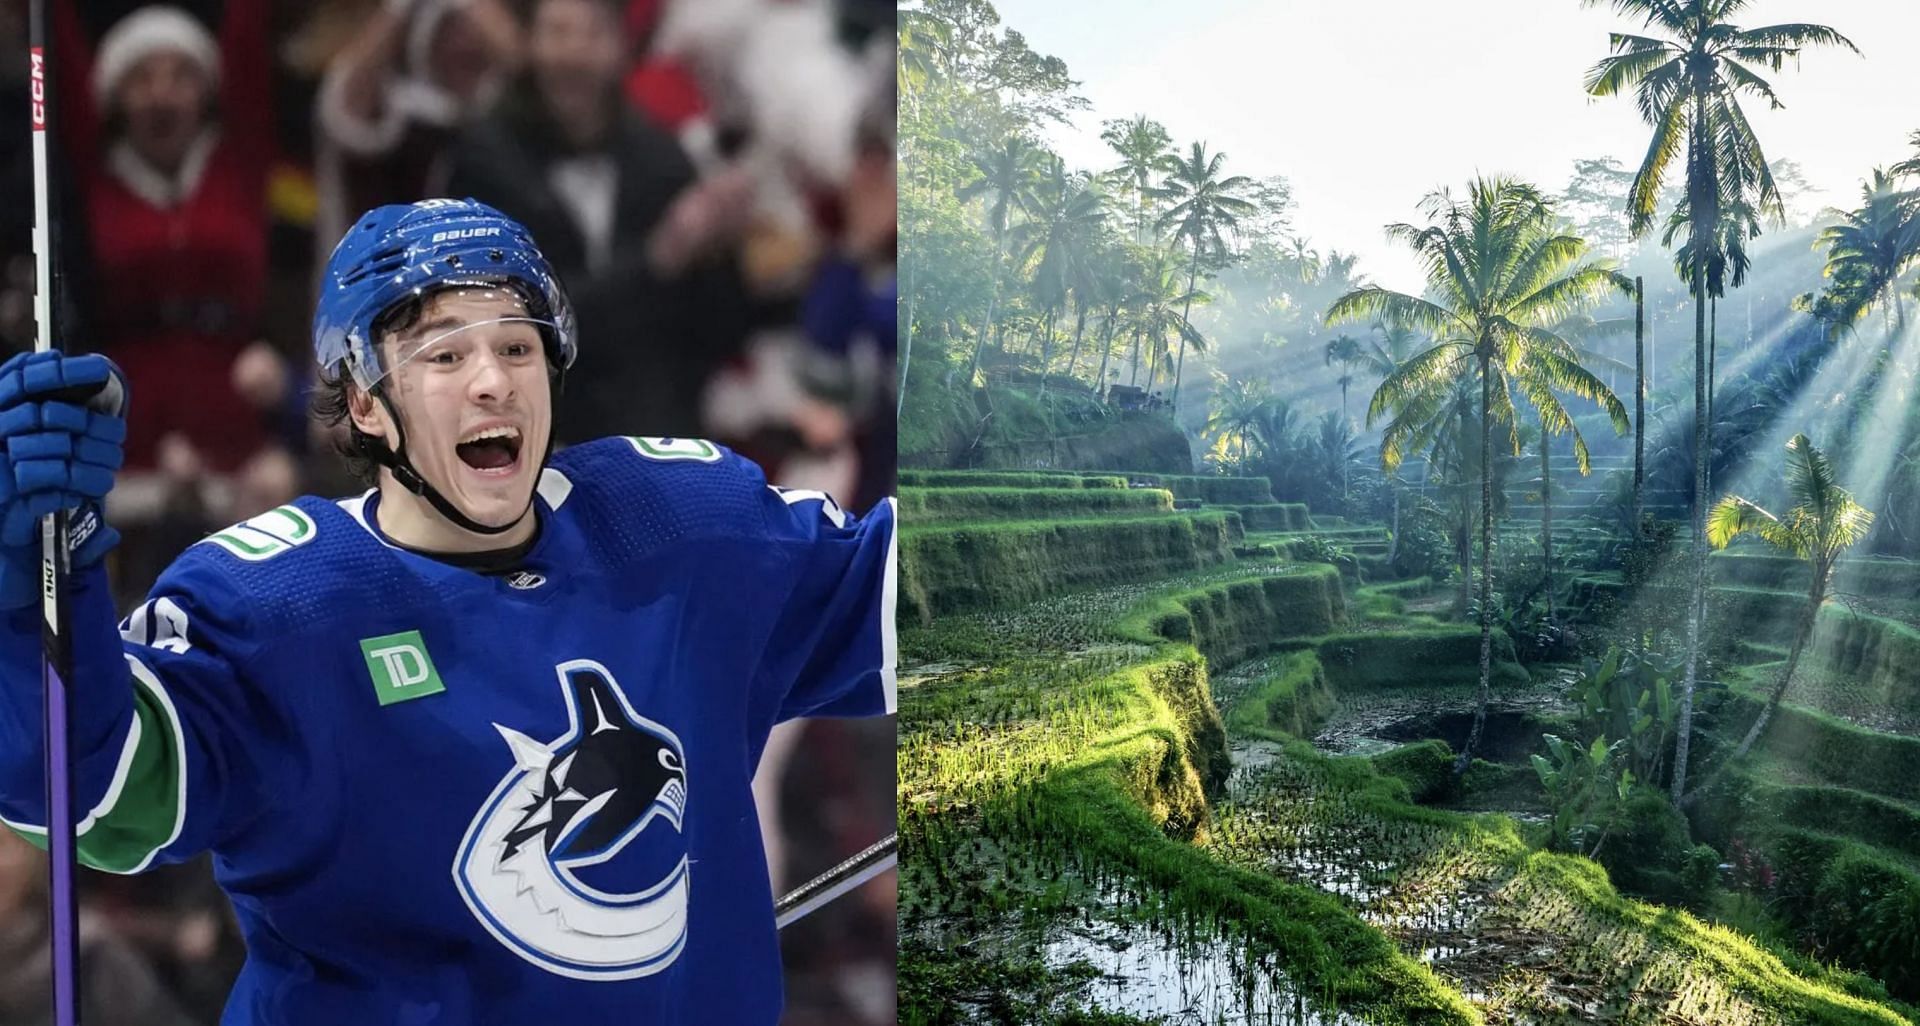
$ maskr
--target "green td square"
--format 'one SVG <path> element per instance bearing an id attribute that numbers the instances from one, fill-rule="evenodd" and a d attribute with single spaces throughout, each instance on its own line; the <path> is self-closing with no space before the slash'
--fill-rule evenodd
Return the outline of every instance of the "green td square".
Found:
<path id="1" fill-rule="evenodd" d="M 374 684 L 378 701 L 383 706 L 442 692 L 445 688 L 432 663 L 420 634 L 417 630 L 360 640 L 360 644 Z"/>

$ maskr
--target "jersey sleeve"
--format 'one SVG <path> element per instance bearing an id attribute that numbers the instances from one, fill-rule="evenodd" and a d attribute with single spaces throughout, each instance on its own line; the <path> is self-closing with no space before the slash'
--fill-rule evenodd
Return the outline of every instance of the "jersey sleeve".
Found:
<path id="1" fill-rule="evenodd" d="M 896 633 L 897 548 L 894 499 L 885 499 L 862 517 L 849 514 L 822 492 L 768 487 L 764 500 L 768 524 L 777 541 L 792 553 L 792 588 L 770 636 L 766 654 L 768 678 L 784 690 L 778 705 L 778 720 L 807 716 L 862 716 L 888 714 L 896 709 Z"/>
<path id="2" fill-rule="evenodd" d="M 75 812 L 81 862 L 115 873 L 136 873 L 156 864 L 180 861 L 216 845 L 259 813 L 274 786 L 266 754 L 277 741 L 272 717 L 239 669 L 251 652 L 243 601 L 204 562 L 189 559 L 167 571 L 147 600 L 115 628 L 106 574 L 97 567 L 75 578 L 71 606 L 75 666 L 69 683 Z M 37 844 L 45 845 L 44 757 L 38 608 L 8 613 L 0 649 L 0 821 Z"/>

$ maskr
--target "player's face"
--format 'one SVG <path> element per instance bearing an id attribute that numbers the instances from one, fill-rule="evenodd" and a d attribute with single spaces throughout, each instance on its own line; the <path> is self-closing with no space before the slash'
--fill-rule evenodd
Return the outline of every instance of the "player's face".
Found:
<path id="1" fill-rule="evenodd" d="M 140 60 L 125 73 L 115 94 L 123 117 L 127 141 L 144 160 L 169 172 L 177 169 L 207 120 L 211 88 L 205 72 L 185 54 L 161 50 Z"/>
<path id="2" fill-rule="evenodd" d="M 415 324 L 383 341 L 384 355 L 392 368 L 385 385 L 405 429 L 405 454 L 422 477 L 474 522 L 496 527 L 510 525 L 527 513 L 551 430 L 551 400 L 547 361 L 537 325 L 523 321 L 498 321 L 529 316 L 523 304 L 509 292 L 490 289 L 455 289 L 430 296 Z"/>

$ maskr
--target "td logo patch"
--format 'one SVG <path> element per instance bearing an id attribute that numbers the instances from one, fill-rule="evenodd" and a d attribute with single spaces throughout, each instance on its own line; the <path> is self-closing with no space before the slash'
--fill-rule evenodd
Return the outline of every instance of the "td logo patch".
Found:
<path id="1" fill-rule="evenodd" d="M 360 645 L 373 681 L 379 703 L 383 706 L 442 692 L 445 688 L 433 665 L 419 631 L 408 631 L 400 633 L 361 640 Z"/>
<path id="2" fill-rule="evenodd" d="M 683 949 L 687 938 L 689 858 L 682 829 L 688 794 L 684 750 L 673 730 L 639 715 L 605 665 L 581 658 L 557 665 L 556 672 L 570 727 L 563 735 L 546 742 L 495 722 L 513 763 L 471 821 L 451 867 L 455 883 L 472 914 L 495 939 L 525 960 L 555 974 L 583 980 L 623 980 L 651 975 L 671 966 Z"/>

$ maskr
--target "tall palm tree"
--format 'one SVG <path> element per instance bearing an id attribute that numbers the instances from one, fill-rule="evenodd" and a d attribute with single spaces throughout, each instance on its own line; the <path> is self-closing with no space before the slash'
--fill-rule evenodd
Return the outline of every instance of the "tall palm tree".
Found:
<path id="1" fill-rule="evenodd" d="M 1369 405 L 1367 423 L 1391 414 L 1380 445 L 1384 468 L 1395 468 L 1461 379 L 1475 379 L 1479 387 L 1481 516 L 1480 647 L 1479 703 L 1471 732 L 1455 763 L 1455 775 L 1463 774 L 1482 733 L 1490 696 L 1491 646 L 1492 442 L 1496 424 L 1507 427 L 1507 448 L 1518 453 L 1513 393 L 1520 392 L 1555 430 L 1573 430 L 1573 420 L 1555 393 L 1591 400 L 1606 410 L 1619 432 L 1628 427 L 1624 407 L 1603 382 L 1579 363 L 1573 344 L 1549 327 L 1598 304 L 1619 280 L 1603 263 L 1587 262 L 1585 241 L 1557 231 L 1551 209 L 1535 188 L 1502 177 L 1472 180 L 1462 200 L 1443 189 L 1422 202 L 1427 225 L 1389 225 L 1388 235 L 1409 246 L 1423 262 L 1429 299 L 1366 285 L 1336 300 L 1325 315 L 1328 324 L 1375 317 L 1423 330 L 1436 341 L 1382 382 Z M 1586 444 L 1576 433 L 1575 456 L 1584 471 L 1590 465 Z"/>
<path id="2" fill-rule="evenodd" d="M 1708 518 L 1709 540 L 1715 549 L 1724 548 L 1741 533 L 1754 533 L 1773 547 L 1806 562 L 1811 572 L 1807 604 L 1798 622 L 1784 670 L 1762 710 L 1734 752 L 1691 798 L 1707 790 L 1725 768 L 1745 755 L 1760 736 L 1788 690 L 1804 648 L 1813 631 L 1838 558 L 1867 534 L 1875 516 L 1838 485 L 1827 457 L 1801 433 L 1788 442 L 1788 488 L 1795 505 L 1781 518 L 1744 498 L 1730 494 L 1714 506 Z"/>
<path id="3" fill-rule="evenodd" d="M 1896 177 L 1876 168 L 1871 180 L 1862 184 L 1861 207 L 1845 213 L 1841 222 L 1825 227 L 1816 244 L 1828 247 L 1824 275 L 1832 282 L 1813 306 L 1837 333 L 1851 327 L 1876 305 L 1886 304 L 1897 335 L 1908 323 L 1904 294 L 1909 272 L 1920 265 L 1920 189 L 1899 189 Z"/>
<path id="4" fill-rule="evenodd" d="M 1745 195 L 1744 185 L 1736 175 L 1722 179 L 1723 192 L 1718 207 L 1718 222 L 1702 244 L 1687 243 L 1675 250 L 1675 272 L 1683 280 L 1690 280 L 1693 259 L 1704 261 L 1705 270 L 1699 281 L 1707 291 L 1709 306 L 1706 395 L 1706 431 L 1704 435 L 1708 453 L 1706 486 L 1711 489 L 1711 462 L 1717 359 L 1717 302 L 1731 288 L 1743 287 L 1751 262 L 1745 243 L 1761 234 L 1760 214 Z M 1692 222 L 1689 203 L 1683 198 L 1670 214 L 1661 244 L 1671 247 Z"/>
<path id="5" fill-rule="evenodd" d="M 1208 342 L 1192 324 L 1188 316 L 1194 303 L 1206 304 L 1212 298 L 1206 293 L 1191 287 L 1191 279 L 1183 288 L 1181 270 L 1166 251 L 1156 251 L 1145 262 L 1130 304 L 1134 314 L 1137 344 L 1144 341 L 1149 347 L 1149 375 L 1145 388 L 1150 393 L 1159 368 L 1166 360 L 1170 340 L 1177 338 L 1182 351 L 1191 343 L 1197 351 L 1206 352 Z"/>
<path id="6" fill-rule="evenodd" d="M 1106 395 L 1108 369 L 1116 333 L 1122 322 L 1121 314 L 1123 306 L 1132 296 L 1135 275 L 1140 265 L 1133 252 L 1123 244 L 1110 244 L 1102 248 L 1095 262 L 1094 289 L 1107 305 L 1102 327 L 1101 360 L 1096 376 L 1096 394 Z"/>
<path id="7" fill-rule="evenodd" d="M 1341 334 L 1325 343 L 1325 363 L 1329 366 L 1339 362 L 1343 370 L 1337 379 L 1342 395 L 1341 417 L 1347 416 L 1349 388 L 1355 378 L 1353 368 L 1364 361 L 1362 346 L 1358 339 L 1346 334 Z"/>
<path id="8" fill-rule="evenodd" d="M 1136 244 L 1145 244 L 1144 234 L 1148 221 L 1148 200 L 1152 196 L 1154 175 L 1166 173 L 1175 161 L 1171 138 L 1164 126 L 1141 113 L 1130 119 L 1113 119 L 1104 123 L 1101 138 L 1122 160 L 1108 172 L 1123 181 L 1136 198 Z"/>
<path id="9" fill-rule="evenodd" d="M 1203 142 L 1194 142 L 1187 156 L 1180 159 L 1170 168 L 1158 195 L 1174 204 L 1161 218 L 1162 227 L 1172 227 L 1175 240 L 1186 239 L 1191 246 L 1187 290 L 1191 296 L 1202 255 L 1223 260 L 1227 254 L 1225 235 L 1236 230 L 1240 218 L 1257 213 L 1257 205 L 1240 195 L 1255 184 L 1245 176 L 1220 177 L 1225 153 L 1207 154 Z M 1183 336 L 1170 401 L 1176 413 L 1186 344 Z"/>
<path id="10" fill-rule="evenodd" d="M 1117 298 L 1112 279 L 1115 243 L 1104 217 L 1104 207 L 1108 197 L 1096 189 L 1094 193 L 1098 198 L 1103 209 L 1103 216 L 1098 222 L 1088 225 L 1085 232 L 1076 236 L 1075 257 L 1070 269 L 1068 286 L 1074 301 L 1076 320 L 1073 348 L 1066 371 L 1067 378 L 1075 378 L 1088 318 L 1102 310 L 1110 311 Z M 1096 393 L 1101 382 L 1096 381 Z"/>
<path id="11" fill-rule="evenodd" d="M 1076 341 L 1085 324 L 1087 287 L 1091 277 L 1090 258 L 1095 241 L 1105 222 L 1104 199 L 1081 174 L 1069 174 L 1061 157 L 1051 156 L 1042 183 L 1034 188 L 1029 219 L 1012 232 L 1022 265 L 1034 265 L 1033 291 L 1046 314 L 1041 357 L 1042 393 L 1050 360 L 1054 320 L 1073 292 L 1079 308 Z"/>
<path id="12" fill-rule="evenodd" d="M 1645 403 L 1647 388 L 1644 303 L 1644 282 L 1642 276 L 1634 276 L 1632 286 L 1635 308 L 1635 376 L 1633 490 L 1633 535 L 1635 539 L 1641 538 L 1644 510 Z"/>
<path id="13" fill-rule="evenodd" d="M 1611 54 L 1592 67 L 1584 85 L 1591 96 L 1611 96 L 1633 89 L 1641 116 L 1655 129 L 1650 145 L 1629 189 L 1627 208 L 1631 233 L 1637 238 L 1652 226 L 1662 179 L 1684 147 L 1690 282 L 1695 301 L 1695 498 L 1692 504 L 1695 566 L 1672 792 L 1675 801 L 1684 793 L 1706 574 L 1707 414 L 1707 291 L 1704 282 L 1710 240 L 1721 223 L 1719 207 L 1729 176 L 1747 186 L 1757 210 L 1783 218 L 1782 202 L 1762 147 L 1738 101 L 1742 95 L 1761 98 L 1776 108 L 1783 104 L 1756 67 L 1777 71 L 1809 45 L 1838 45 L 1859 52 L 1848 39 L 1826 26 L 1798 23 L 1743 29 L 1729 21 L 1751 0 L 1582 0 L 1587 7 L 1605 2 L 1617 12 L 1641 19 L 1643 27 L 1662 35 L 1610 33 Z"/>
<path id="14" fill-rule="evenodd" d="M 995 316 L 1014 212 L 1030 207 L 1044 153 L 1023 137 L 1016 135 L 1008 138 L 996 148 L 976 153 L 971 157 L 976 176 L 956 193 L 961 200 L 983 199 L 986 203 L 986 222 L 995 242 L 993 277 L 985 318 L 980 328 L 971 360 L 968 379 L 971 383 L 977 375 L 982 352 L 989 333 L 996 334 Z"/>

